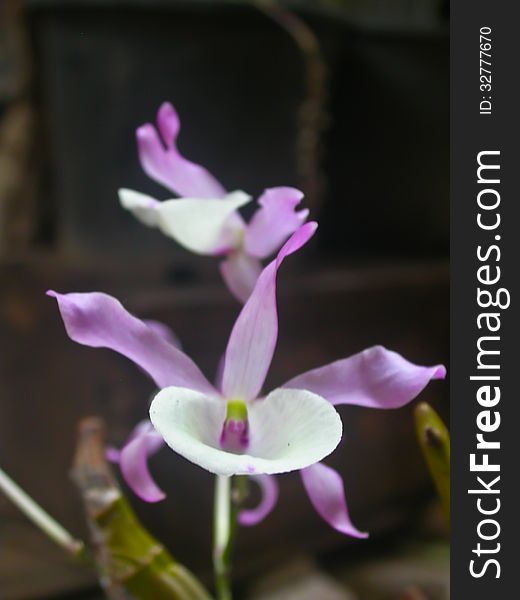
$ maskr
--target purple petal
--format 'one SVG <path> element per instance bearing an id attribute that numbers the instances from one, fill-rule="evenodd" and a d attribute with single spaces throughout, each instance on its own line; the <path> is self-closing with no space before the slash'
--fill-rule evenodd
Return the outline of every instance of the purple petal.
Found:
<path id="1" fill-rule="evenodd" d="M 130 434 L 128 438 L 127 443 L 142 435 L 155 432 L 155 430 L 149 419 L 144 419 L 137 424 L 134 428 Z M 112 446 L 106 448 L 105 455 L 108 461 L 118 465 L 120 461 L 121 450 L 116 448 Z M 161 443 L 157 447 L 158 450 Z"/>
<path id="2" fill-rule="evenodd" d="M 134 493 L 143 500 L 149 502 L 156 502 L 164 499 L 165 495 L 153 480 L 148 468 L 148 459 L 160 449 L 164 443 L 163 439 L 154 429 L 150 421 L 146 419 L 138 423 L 130 435 L 127 443 L 122 450 L 111 447 L 107 448 L 106 453 L 107 460 L 120 465 L 123 477 Z"/>
<path id="3" fill-rule="evenodd" d="M 106 448 L 105 452 L 105 456 L 108 461 L 115 464 L 119 464 L 121 454 L 120 450 L 112 446 L 110 446 Z"/>
<path id="4" fill-rule="evenodd" d="M 150 420 L 147 418 L 141 421 L 135 426 L 130 435 L 128 439 L 128 442 L 140 436 L 150 433 L 155 433 L 155 430 Z M 163 443 L 158 443 L 157 450 L 158 450 Z M 161 442 L 162 438 L 157 441 Z"/>
<path id="5" fill-rule="evenodd" d="M 148 464 L 148 459 L 160 449 L 164 442 L 161 436 L 153 430 L 140 434 L 129 441 L 120 452 L 120 464 L 121 472 L 128 485 L 138 497 L 147 502 L 157 502 L 162 500 L 166 497 L 164 492 L 160 489 L 153 479 L 149 471 Z"/>
<path id="6" fill-rule="evenodd" d="M 296 231 L 281 249 L 278 255 L 262 272 L 249 299 L 243 308 L 233 328 L 227 345 L 222 384 L 224 395 L 228 398 L 235 398 L 245 400 L 256 398 L 261 389 L 271 362 L 277 339 L 278 328 L 276 298 L 276 277 L 277 271 L 285 257 L 300 249 L 313 235 L 317 227 L 316 222 L 309 222 Z"/>
<path id="7" fill-rule="evenodd" d="M 63 295 L 49 290 L 48 295 L 56 298 L 68 334 L 71 339 L 86 346 L 109 348 L 127 357 L 148 373 L 160 388 L 171 386 L 185 387 L 208 394 L 214 395 L 216 391 L 189 357 L 169 343 L 155 330 L 127 312 L 117 299 L 102 293 L 72 293 Z"/>
<path id="8" fill-rule="evenodd" d="M 284 384 L 284 388 L 304 389 L 315 393 L 327 399 L 333 404 L 349 404 L 375 408 L 387 409 L 398 408 L 412 401 L 426 386 L 433 379 L 443 379 L 447 373 L 443 365 L 428 367 L 415 365 L 405 359 L 400 355 L 381 346 L 374 346 L 350 357 L 307 372 L 296 377 Z"/>
<path id="9" fill-rule="evenodd" d="M 143 322 L 157 333 L 167 342 L 176 348 L 181 350 L 182 345 L 178 337 L 172 329 L 168 326 L 161 322 L 155 320 L 145 319 L 144 318 Z"/>
<path id="10" fill-rule="evenodd" d="M 262 270 L 262 266 L 258 259 L 250 256 L 241 251 L 230 253 L 227 258 L 219 264 L 222 276 L 228 288 L 232 293 L 241 303 L 245 303 L 251 294 L 258 278 Z"/>
<path id="11" fill-rule="evenodd" d="M 271 475 L 263 474 L 249 478 L 259 485 L 261 493 L 261 499 L 258 505 L 252 509 L 244 509 L 240 511 L 238 519 L 241 526 L 252 526 L 261 522 L 273 509 L 277 503 L 279 492 L 278 484 L 275 477 Z"/>
<path id="12" fill-rule="evenodd" d="M 245 246 L 247 253 L 259 258 L 265 258 L 276 252 L 286 239 L 302 225 L 310 212 L 306 209 L 296 212 L 295 208 L 301 201 L 304 194 L 295 188 L 287 187 L 277 187 L 265 190 L 258 202 L 261 207 L 256 211 L 247 227 L 245 235 Z"/>
<path id="13" fill-rule="evenodd" d="M 319 462 L 300 471 L 303 483 L 313 507 L 326 522 L 339 532 L 357 538 L 367 538 L 368 534 L 360 531 L 353 525 L 350 519 L 346 502 L 343 482 L 341 477 L 335 470 Z"/>
<path id="14" fill-rule="evenodd" d="M 209 198 L 222 198 L 226 193 L 222 186 L 205 168 L 182 157 L 176 146 L 176 142 L 180 129 L 180 120 L 173 106 L 169 103 L 163 103 L 159 109 L 157 116 L 158 132 L 152 124 L 146 124 L 137 129 L 136 133 L 139 157 L 143 170 L 152 178 L 172 191 L 182 197 Z"/>

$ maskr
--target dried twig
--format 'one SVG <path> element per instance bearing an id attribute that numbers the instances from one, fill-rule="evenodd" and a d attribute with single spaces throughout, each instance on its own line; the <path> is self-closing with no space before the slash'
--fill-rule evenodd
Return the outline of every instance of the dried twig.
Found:
<path id="1" fill-rule="evenodd" d="M 401 600 L 430 600 L 423 591 L 416 587 L 409 587 L 404 593 Z"/>
<path id="2" fill-rule="evenodd" d="M 275 0 L 251 0 L 254 5 L 286 31 L 298 47 L 302 55 L 304 62 L 307 94 L 300 108 L 298 137 L 296 148 L 297 171 L 302 181 L 302 186 L 306 194 L 306 204 L 308 208 L 316 210 L 323 190 L 324 182 L 320 167 L 321 153 L 321 136 L 328 123 L 328 116 L 325 109 L 327 97 L 327 66 L 321 51 L 320 43 L 315 33 L 300 17 L 283 6 Z"/>
<path id="3" fill-rule="evenodd" d="M 102 586 L 110 600 L 125 600 L 129 598 L 164 600 L 210 600 L 210 596 L 194 576 L 172 558 L 166 549 L 143 528 L 118 487 L 105 457 L 103 424 L 99 419 L 89 418 L 80 423 L 78 442 L 72 476 L 82 496 L 91 533 L 93 547 Z"/>

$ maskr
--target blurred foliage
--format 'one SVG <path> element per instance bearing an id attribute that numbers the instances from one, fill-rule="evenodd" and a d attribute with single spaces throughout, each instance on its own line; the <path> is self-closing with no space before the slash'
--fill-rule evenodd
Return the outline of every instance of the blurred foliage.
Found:
<path id="1" fill-rule="evenodd" d="M 420 403 L 415 410 L 415 418 L 418 440 L 443 507 L 448 524 L 450 520 L 450 434 L 439 416 L 428 403 Z"/>

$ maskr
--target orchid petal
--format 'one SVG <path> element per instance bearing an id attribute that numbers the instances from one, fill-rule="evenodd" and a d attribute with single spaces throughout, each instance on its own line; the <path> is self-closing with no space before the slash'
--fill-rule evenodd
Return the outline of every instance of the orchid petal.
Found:
<path id="1" fill-rule="evenodd" d="M 178 349 L 182 349 L 182 345 L 180 340 L 173 330 L 170 327 L 163 323 L 155 320 L 147 319 L 143 319 L 143 323 L 152 329 L 159 335 L 167 342 L 171 345 Z"/>
<path id="2" fill-rule="evenodd" d="M 273 474 L 302 469 L 322 459 L 334 450 L 341 439 L 342 425 L 338 414 L 332 405 L 317 395 L 301 390 L 276 390 L 263 399 L 248 404 L 249 442 L 247 453 L 237 454 L 223 450 L 220 446 L 220 437 L 226 414 L 226 401 L 184 388 L 170 387 L 162 390 L 155 396 L 150 408 L 150 418 L 154 427 L 162 436 L 170 448 L 190 461 L 213 473 L 224 476 L 241 475 Z"/>
<path id="3" fill-rule="evenodd" d="M 120 450 L 112 446 L 108 446 L 105 451 L 105 458 L 110 462 L 115 464 L 119 464 L 121 454 Z"/>
<path id="4" fill-rule="evenodd" d="M 154 126 L 150 124 L 146 124 L 139 128 L 136 133 L 139 157 L 142 168 L 151 178 L 168 188 L 177 195 L 185 197 L 220 198 L 224 196 L 226 192 L 220 183 L 205 168 L 182 157 L 177 148 L 176 142 L 180 129 L 179 117 L 171 104 L 163 103 L 159 109 L 157 116 L 157 123 L 162 140 Z"/>
<path id="5" fill-rule="evenodd" d="M 186 386 L 204 393 L 215 393 L 214 389 L 190 358 L 181 351 L 170 344 L 152 328 L 127 312 L 117 299 L 102 293 L 71 293 L 62 295 L 49 290 L 48 295 L 56 298 L 67 333 L 71 339 L 86 346 L 109 348 L 127 357 L 148 373 L 159 387 L 173 385 Z"/>
<path id="6" fill-rule="evenodd" d="M 278 328 L 276 297 L 276 277 L 277 271 L 285 257 L 300 249 L 312 236 L 316 230 L 317 224 L 311 221 L 298 229 L 279 251 L 277 258 L 264 268 L 258 279 L 252 294 L 243 308 L 233 328 L 227 345 L 222 388 L 226 398 L 239 398 L 245 400 L 256 398 L 261 389 L 271 362 L 277 340 Z"/>
<path id="7" fill-rule="evenodd" d="M 147 502 L 157 502 L 163 500 L 166 496 L 164 492 L 160 489 L 153 479 L 149 471 L 148 464 L 148 458 L 159 450 L 163 443 L 162 437 L 156 432 L 152 430 L 147 432 L 141 433 L 129 441 L 120 452 L 120 464 L 121 472 L 128 485 L 138 497 Z"/>
<path id="8" fill-rule="evenodd" d="M 154 429 L 150 421 L 146 419 L 138 423 L 130 435 L 126 444 L 122 450 L 111 447 L 107 448 L 105 455 L 109 461 L 120 465 L 123 477 L 134 493 L 143 500 L 149 502 L 156 502 L 164 499 L 165 495 L 154 481 L 149 471 L 147 462 L 149 458 L 159 450 L 164 443 L 163 439 Z"/>
<path id="9" fill-rule="evenodd" d="M 157 209 L 161 203 L 152 197 L 130 189 L 122 188 L 118 190 L 118 192 L 120 203 L 123 208 L 129 211 L 142 223 L 150 227 L 158 227 L 158 216 Z"/>
<path id="10" fill-rule="evenodd" d="M 277 187 L 265 190 L 258 200 L 261 207 L 254 214 L 246 229 L 244 242 L 247 253 L 258 258 L 265 258 L 276 252 L 289 236 L 293 233 L 303 224 L 309 213 L 307 209 L 296 212 L 295 207 L 301 202 L 304 193 L 292 187 Z"/>
<path id="11" fill-rule="evenodd" d="M 279 490 L 278 484 L 275 477 L 270 475 L 258 475 L 249 478 L 259 485 L 261 493 L 261 499 L 259 503 L 255 508 L 249 509 L 242 509 L 239 514 L 238 519 L 241 526 L 253 526 L 263 521 L 274 508 L 278 500 Z"/>
<path id="12" fill-rule="evenodd" d="M 350 404 L 373 408 L 388 409 L 398 408 L 412 401 L 426 386 L 431 379 L 443 379 L 446 374 L 445 366 L 439 365 L 430 367 L 418 366 L 406 360 L 400 355 L 381 346 L 374 346 L 350 357 L 307 372 L 292 379 L 283 386 L 284 388 L 303 389 L 311 391 L 322 396 L 333 404 Z"/>
<path id="13" fill-rule="evenodd" d="M 223 278 L 228 288 L 240 302 L 245 303 L 251 294 L 257 280 L 262 270 L 262 266 L 259 260 L 246 254 L 246 253 L 240 250 L 229 254 L 225 260 L 220 263 L 220 270 Z"/>
<path id="14" fill-rule="evenodd" d="M 133 429 L 128 438 L 127 443 L 144 434 L 150 433 L 155 431 L 149 419 L 144 419 L 137 424 Z M 106 449 L 105 456 L 109 462 L 119 464 L 121 452 L 121 450 L 116 448 L 112 446 L 108 446 Z"/>
<path id="15" fill-rule="evenodd" d="M 321 463 L 317 463 L 301 471 L 302 481 L 312 504 L 321 517 L 336 530 L 346 535 L 358 538 L 367 538 L 368 534 L 360 531 L 354 527 L 350 519 L 346 502 L 343 482 L 341 477 L 334 469 Z"/>
<path id="16" fill-rule="evenodd" d="M 238 208 L 246 204 L 251 200 L 250 196 L 241 191 L 236 191 L 219 200 L 199 198 L 186 198 L 170 200 L 161 203 L 157 209 L 158 215 L 158 226 L 164 234 L 174 239 L 190 251 L 201 254 L 221 254 L 237 247 L 240 242 L 242 234 L 242 221 L 232 217 Z"/>

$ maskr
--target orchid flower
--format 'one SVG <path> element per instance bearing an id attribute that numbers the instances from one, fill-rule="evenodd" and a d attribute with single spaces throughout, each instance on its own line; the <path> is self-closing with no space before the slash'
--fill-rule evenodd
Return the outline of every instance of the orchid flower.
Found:
<path id="1" fill-rule="evenodd" d="M 116 299 L 101 293 L 63 295 L 49 292 L 57 301 L 68 334 L 73 340 L 88 346 L 110 348 L 129 358 L 149 374 L 161 390 L 152 402 L 149 414 L 155 431 L 149 428 L 132 439 L 122 452 L 127 458 L 126 476 L 144 499 L 156 500 L 164 497 L 146 470 L 146 456 L 157 447 L 158 433 L 171 449 L 202 468 L 221 476 L 252 475 L 262 488 L 264 496 L 260 507 L 241 513 L 240 522 L 245 525 L 257 524 L 276 503 L 277 487 L 270 475 L 299 470 L 310 501 L 322 518 L 341 533 L 357 537 L 366 537 L 364 533 L 355 528 L 350 519 L 341 475 L 320 461 L 336 448 L 342 436 L 342 424 L 335 405 L 350 404 L 374 408 L 399 408 L 414 399 L 432 379 L 444 378 L 444 366 L 423 367 L 412 364 L 396 353 L 378 346 L 298 376 L 266 395 L 260 393 L 274 353 L 278 331 L 276 296 L 276 274 L 283 260 L 304 245 L 314 233 L 317 224 L 311 222 L 300 227 L 285 244 L 271 263 L 263 269 L 250 296 L 233 327 L 227 346 L 220 386 L 213 386 L 189 357 L 176 347 L 168 343 L 161 333 L 128 313 Z"/>
<path id="2" fill-rule="evenodd" d="M 227 193 L 221 184 L 203 167 L 184 158 L 177 149 L 177 139 L 180 129 L 179 117 L 171 104 L 165 102 L 159 109 L 157 116 L 157 129 L 150 123 L 141 126 L 136 132 L 139 157 L 143 170 L 153 179 L 181 198 L 161 202 L 147 195 L 124 188 L 119 190 L 119 198 L 123 207 L 133 213 L 135 217 L 147 226 L 157 228 L 187 249 L 195 253 L 223 257 L 220 266 L 221 274 L 231 292 L 243 303 L 248 298 L 261 271 L 261 261 L 275 253 L 290 235 L 298 229 L 308 216 L 308 210 L 295 211 L 304 194 L 292 187 L 276 187 L 265 190 L 258 200 L 259 207 L 247 225 L 237 210 L 252 200 L 243 190 Z"/>

